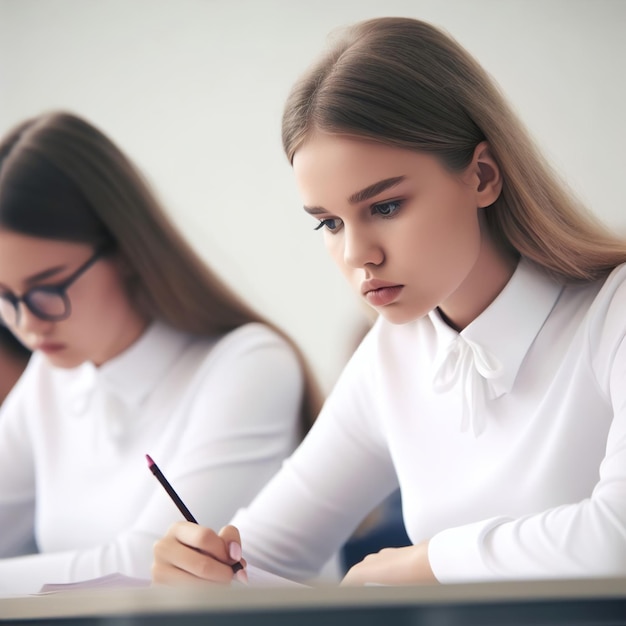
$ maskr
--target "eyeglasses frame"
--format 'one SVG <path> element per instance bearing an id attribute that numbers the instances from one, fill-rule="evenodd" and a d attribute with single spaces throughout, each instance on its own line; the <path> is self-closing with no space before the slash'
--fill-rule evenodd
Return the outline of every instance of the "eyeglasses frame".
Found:
<path id="1" fill-rule="evenodd" d="M 15 295 L 10 291 L 0 294 L 1 298 L 11 303 L 15 311 L 15 322 L 9 324 L 0 314 L 0 322 L 3 324 L 17 327 L 20 323 L 20 309 L 19 304 L 23 303 L 33 315 L 42 320 L 56 322 L 65 320 L 70 316 L 72 311 L 71 302 L 67 294 L 67 290 L 75 282 L 93 265 L 101 258 L 109 252 L 111 247 L 108 244 L 97 248 L 91 257 L 69 276 L 59 283 L 47 285 L 34 286 L 20 296 Z M 29 295 L 33 292 L 43 292 L 48 292 L 61 298 L 65 306 L 65 312 L 61 315 L 50 315 L 40 312 L 29 303 Z"/>

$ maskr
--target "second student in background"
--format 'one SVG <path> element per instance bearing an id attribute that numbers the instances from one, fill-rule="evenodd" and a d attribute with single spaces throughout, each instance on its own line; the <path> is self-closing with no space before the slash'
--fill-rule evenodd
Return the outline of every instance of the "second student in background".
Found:
<path id="1" fill-rule="evenodd" d="M 301 354 L 292 341 L 241 301 L 196 255 L 171 224 L 136 168 L 104 134 L 82 118 L 61 111 L 26 120 L 0 142 L 0 316 L 4 324 L 34 353 L 27 370 L 5 402 L 0 417 L 0 591 L 34 592 L 44 583 L 66 583 L 116 572 L 149 579 L 153 542 L 181 515 L 148 471 L 144 454 L 152 455 L 201 523 L 219 528 L 265 484 L 296 445 L 319 409 L 320 395 Z"/>

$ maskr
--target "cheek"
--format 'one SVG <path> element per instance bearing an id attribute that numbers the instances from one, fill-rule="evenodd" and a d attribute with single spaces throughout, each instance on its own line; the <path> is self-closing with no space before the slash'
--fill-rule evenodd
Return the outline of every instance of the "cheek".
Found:
<path id="1" fill-rule="evenodd" d="M 442 253 L 457 257 L 476 252 L 480 244 L 481 237 L 478 216 L 478 208 L 463 192 L 452 196 L 445 205 L 445 209 L 438 212 L 438 218 L 434 226 L 434 232 L 430 233 L 429 239 L 431 247 L 439 247 Z"/>
<path id="2" fill-rule="evenodd" d="M 342 237 L 340 233 L 336 234 L 326 233 L 324 235 L 324 242 L 326 249 L 333 260 L 342 271 L 345 271 L 344 254 L 344 250 L 342 241 Z"/>
<path id="3" fill-rule="evenodd" d="M 104 329 L 117 322 L 120 312 L 127 311 L 130 307 L 125 288 L 120 278 L 114 272 L 108 273 L 103 273 L 99 276 L 99 280 L 89 285 L 89 289 L 77 295 L 76 308 L 77 317 L 81 322 L 81 326 L 90 327 L 98 327 Z"/>
<path id="4" fill-rule="evenodd" d="M 467 203 L 467 199 L 453 194 L 443 202 L 439 201 L 431 205 L 425 210 L 412 212 L 410 221 L 400 223 L 394 232 L 393 246 L 387 246 L 388 257 L 401 264 L 408 277 L 414 272 L 419 271 L 423 289 L 430 285 L 434 293 L 446 285 L 456 284 L 474 264 L 480 250 L 481 238 L 477 210 Z"/>
<path id="5" fill-rule="evenodd" d="M 446 290 L 453 289 L 461 284 L 475 264 L 480 254 L 481 244 L 481 233 L 477 215 L 468 210 L 465 214 L 458 214 L 456 219 L 442 224 L 443 230 L 439 239 L 440 245 L 438 250 L 432 254 L 437 254 L 437 269 L 434 273 Z"/>
<path id="6" fill-rule="evenodd" d="M 468 255 L 473 257 L 478 254 L 481 244 L 481 231 L 479 222 L 477 209 L 469 210 L 463 215 L 459 217 L 451 228 L 451 253 L 459 256 Z"/>

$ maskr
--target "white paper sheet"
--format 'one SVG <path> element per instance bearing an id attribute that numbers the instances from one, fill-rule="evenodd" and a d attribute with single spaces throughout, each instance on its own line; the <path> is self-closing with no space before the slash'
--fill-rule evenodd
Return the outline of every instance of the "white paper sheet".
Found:
<path id="1" fill-rule="evenodd" d="M 77 589 L 112 588 L 128 588 L 149 587 L 152 582 L 148 579 L 136 578 L 116 573 L 100 577 L 71 583 L 45 584 L 38 593 L 44 594 Z M 248 564 L 246 570 L 248 578 L 247 586 L 254 587 L 304 587 L 308 586 L 284 578 L 255 567 Z M 234 584 L 245 586 L 245 584 L 234 580 Z"/>

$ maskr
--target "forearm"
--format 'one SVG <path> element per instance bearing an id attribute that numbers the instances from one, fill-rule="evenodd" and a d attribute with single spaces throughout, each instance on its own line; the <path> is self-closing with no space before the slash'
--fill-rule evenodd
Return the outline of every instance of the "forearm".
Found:
<path id="1" fill-rule="evenodd" d="M 606 503 L 590 500 L 579 504 L 565 506 L 519 519 L 495 518 L 440 532 L 430 540 L 429 559 L 435 575 L 440 582 L 463 582 L 485 580 L 494 580 L 626 576 L 626 526 Z"/>
<path id="2" fill-rule="evenodd" d="M 12 558 L 0 559 L 0 591 L 7 593 L 37 593 L 45 583 L 67 583 L 80 581 L 115 573 L 122 573 L 129 576 L 149 579 L 152 559 L 152 546 L 158 537 L 135 533 L 121 538 L 113 543 L 84 550 L 37 554 Z"/>

